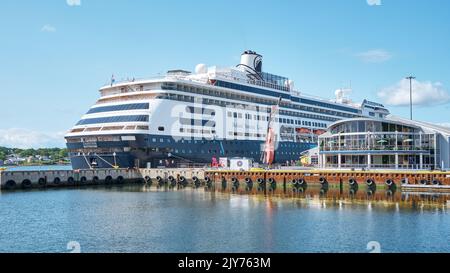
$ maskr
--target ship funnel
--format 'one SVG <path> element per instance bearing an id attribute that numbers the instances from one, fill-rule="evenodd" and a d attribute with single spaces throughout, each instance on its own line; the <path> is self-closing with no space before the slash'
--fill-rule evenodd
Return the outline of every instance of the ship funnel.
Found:
<path id="1" fill-rule="evenodd" d="M 241 69 L 243 71 L 248 73 L 249 74 L 260 74 L 262 71 L 262 56 L 256 53 L 255 51 L 247 50 L 241 56 L 241 61 L 239 65 L 237 67 Z"/>

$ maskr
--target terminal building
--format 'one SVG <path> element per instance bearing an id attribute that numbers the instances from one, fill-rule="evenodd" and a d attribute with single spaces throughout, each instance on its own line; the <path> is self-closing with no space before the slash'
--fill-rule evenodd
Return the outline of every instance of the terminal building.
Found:
<path id="1" fill-rule="evenodd" d="M 443 170 L 450 169 L 450 128 L 422 122 L 409 120 L 390 115 L 383 119 L 373 118 L 355 118 L 337 121 L 329 126 L 327 132 L 319 137 L 318 143 L 319 155 L 318 161 L 320 168 L 344 169 L 400 169 L 423 170 Z"/>

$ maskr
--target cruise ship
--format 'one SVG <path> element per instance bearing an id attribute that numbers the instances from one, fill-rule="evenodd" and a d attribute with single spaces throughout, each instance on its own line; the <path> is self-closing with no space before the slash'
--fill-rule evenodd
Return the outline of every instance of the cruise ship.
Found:
<path id="1" fill-rule="evenodd" d="M 360 104 L 352 103 L 346 95 L 346 90 L 336 90 L 336 99 L 328 100 L 308 95 L 295 89 L 294 82 L 288 78 L 268 73 L 262 70 L 263 57 L 250 49 L 242 54 L 240 63 L 236 67 L 224 68 L 200 64 L 195 67 L 195 72 L 180 70 L 170 70 L 163 76 L 145 79 L 134 79 L 118 82 L 112 81 L 100 89 L 100 98 L 70 130 L 65 137 L 71 160 L 73 169 L 155 167 L 175 167 L 181 164 L 204 164 L 214 162 L 220 158 L 246 157 L 261 163 L 265 143 L 270 123 L 275 136 L 275 151 L 274 162 L 284 164 L 298 160 L 302 152 L 316 146 L 318 136 L 326 131 L 327 126 L 339 120 L 360 117 L 368 117 L 385 118 L 390 112 L 381 104 L 365 100 Z"/>

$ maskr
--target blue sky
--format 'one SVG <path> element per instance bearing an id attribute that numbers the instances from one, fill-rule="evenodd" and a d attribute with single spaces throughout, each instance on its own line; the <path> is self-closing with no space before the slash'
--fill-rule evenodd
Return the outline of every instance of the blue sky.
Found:
<path id="1" fill-rule="evenodd" d="M 418 78 L 415 84 L 415 117 L 425 121 L 450 124 L 450 16 L 450 1 L 434 0 L 368 0 L 224 1 L 199 0 L 193 1 L 107 0 L 3 0 L 0 9 L 0 110 L 0 145 L 28 147 L 63 145 L 62 136 L 98 98 L 98 88 L 109 80 L 113 73 L 119 78 L 152 76 L 174 68 L 192 69 L 199 63 L 223 66 L 235 66 L 243 50 L 252 49 L 264 55 L 263 70 L 290 77 L 303 92 L 332 99 L 336 88 L 351 86 L 353 90 L 351 97 L 357 103 L 366 98 L 387 104 L 393 114 L 408 117 L 409 109 L 405 104 L 408 100 L 408 84 L 401 79 L 412 73 Z"/>

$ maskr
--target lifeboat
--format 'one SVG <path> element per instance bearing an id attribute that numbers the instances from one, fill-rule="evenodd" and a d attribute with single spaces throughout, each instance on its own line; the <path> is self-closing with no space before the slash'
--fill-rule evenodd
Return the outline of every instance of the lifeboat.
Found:
<path id="1" fill-rule="evenodd" d="M 311 134 L 311 130 L 308 128 L 296 128 L 296 132 L 302 134 Z"/>
<path id="2" fill-rule="evenodd" d="M 321 135 L 325 133 L 326 133 L 326 131 L 321 129 L 317 129 L 312 132 L 316 135 Z"/>

